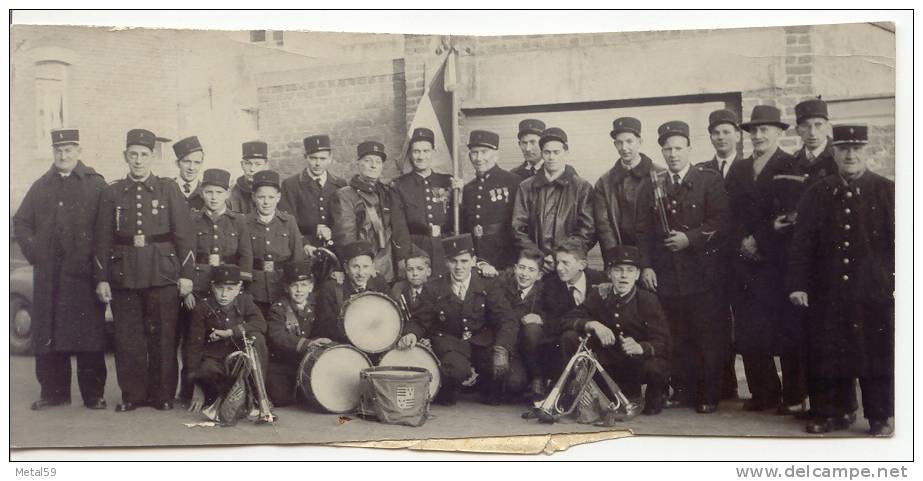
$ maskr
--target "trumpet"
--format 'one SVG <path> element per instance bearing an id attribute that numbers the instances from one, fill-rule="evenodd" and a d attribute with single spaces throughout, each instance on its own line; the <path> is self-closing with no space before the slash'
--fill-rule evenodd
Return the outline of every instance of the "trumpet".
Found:
<path id="1" fill-rule="evenodd" d="M 633 418 L 637 413 L 640 407 L 629 399 L 608 374 L 587 345 L 590 336 L 583 336 L 576 352 L 567 363 L 564 370 L 545 399 L 535 403 L 531 411 L 524 414 L 526 418 L 536 417 L 541 423 L 552 423 L 573 413 L 581 403 L 587 403 L 587 396 L 600 391 L 593 381 L 594 377 L 599 373 L 614 398 L 606 406 L 607 416 L 615 420 L 623 420 Z M 565 395 L 569 395 L 570 401 L 564 401 Z"/>

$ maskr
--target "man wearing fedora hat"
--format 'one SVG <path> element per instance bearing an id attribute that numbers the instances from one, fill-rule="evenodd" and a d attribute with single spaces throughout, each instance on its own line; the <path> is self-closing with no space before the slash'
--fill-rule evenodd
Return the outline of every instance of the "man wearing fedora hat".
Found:
<path id="1" fill-rule="evenodd" d="M 197 136 L 190 136 L 174 143 L 173 148 L 176 158 L 176 164 L 178 168 L 178 176 L 174 179 L 180 187 L 181 192 L 192 211 L 203 209 L 202 186 L 199 175 L 204 163 L 204 151 Z"/>
<path id="2" fill-rule="evenodd" d="M 303 138 L 304 154 L 306 165 L 303 171 L 282 181 L 282 198 L 279 205 L 279 209 L 295 216 L 307 250 L 317 247 L 331 246 L 333 241 L 333 215 L 332 211 L 333 199 L 337 190 L 348 185 L 345 180 L 329 172 L 329 168 L 332 162 L 332 150 L 330 137 L 326 135 L 316 135 Z"/>
<path id="3" fill-rule="evenodd" d="M 811 410 L 813 418 L 806 426 L 808 433 L 821 433 L 848 428 L 854 420 L 854 378 L 860 379 L 864 415 L 869 421 L 869 434 L 886 436 L 894 432 L 889 420 L 894 414 L 894 325 L 895 213 L 894 182 L 868 170 L 868 126 L 863 124 L 833 125 L 833 143 L 838 172 L 819 181 L 809 188 L 799 205 L 788 263 L 785 289 L 792 304 L 808 312 L 808 351 L 811 379 Z"/>
<path id="4" fill-rule="evenodd" d="M 359 172 L 349 180 L 348 185 L 339 189 L 336 194 L 333 205 L 334 225 L 334 240 L 337 246 L 349 244 L 359 240 L 366 240 L 372 245 L 377 273 L 388 282 L 395 280 L 397 263 L 404 259 L 409 251 L 411 241 L 403 210 L 399 207 L 393 187 L 382 182 L 383 165 L 387 158 L 384 144 L 377 141 L 363 141 L 357 147 L 357 155 L 356 164 Z"/>
<path id="5" fill-rule="evenodd" d="M 242 143 L 242 154 L 241 167 L 244 174 L 237 179 L 232 187 L 228 203 L 231 210 L 247 215 L 254 210 L 252 185 L 254 176 L 256 173 L 269 168 L 268 159 L 268 145 L 262 141 L 257 140 Z"/>
<path id="6" fill-rule="evenodd" d="M 640 151 L 643 141 L 641 134 L 641 121 L 632 117 L 621 117 L 614 120 L 610 135 L 619 154 L 619 158 L 613 167 L 598 179 L 593 189 L 593 210 L 596 228 L 601 248 L 605 257 L 616 245 L 638 245 L 637 230 L 638 209 L 645 203 L 639 201 L 638 195 L 642 186 L 650 183 L 650 171 L 662 172 L 663 168 L 654 164 L 650 158 Z"/>
<path id="7" fill-rule="evenodd" d="M 476 176 L 464 186 L 460 214 L 461 233 L 471 233 L 479 264 L 484 272 L 507 269 L 515 263 L 516 252 L 512 228 L 510 224 L 516 191 L 521 180 L 519 176 L 503 169 L 497 165 L 498 152 L 500 141 L 499 135 L 493 132 L 484 130 L 474 130 L 469 133 L 468 148 L 468 156 Z"/>
<path id="8" fill-rule="evenodd" d="M 518 145 L 522 153 L 524 159 L 523 163 L 510 170 L 511 173 L 515 174 L 524 180 L 534 175 L 542 169 L 543 160 L 539 143 L 542 133 L 546 127 L 543 121 L 536 119 L 524 119 L 519 124 L 519 130 L 517 135 L 518 141 Z"/>
<path id="9" fill-rule="evenodd" d="M 544 164 L 541 171 L 520 184 L 515 197 L 512 224 L 517 247 L 521 250 L 527 248 L 538 249 L 546 254 L 546 268 L 550 270 L 553 260 L 554 249 L 565 240 L 581 241 L 588 250 L 596 243 L 592 199 L 593 186 L 577 174 L 573 167 L 566 164 L 569 151 L 567 133 L 560 128 L 552 127 L 543 131 L 540 142 Z"/>
<path id="10" fill-rule="evenodd" d="M 176 332 L 180 300 L 192 291 L 195 268 L 195 235 L 188 207 L 178 185 L 171 179 L 156 176 L 151 171 L 152 155 L 157 141 L 164 141 L 146 129 L 134 129 L 127 132 L 124 158 L 129 170 L 128 176 L 110 184 L 101 197 L 96 224 L 94 264 L 98 298 L 104 303 L 111 303 L 115 324 L 116 368 L 123 401 L 115 407 L 117 412 L 133 411 L 140 405 L 150 405 L 160 410 L 172 409 L 177 383 Z"/>
<path id="11" fill-rule="evenodd" d="M 79 130 L 68 128 L 51 131 L 53 158 L 52 166 L 32 184 L 12 219 L 13 232 L 25 257 L 33 267 L 32 287 L 33 291 L 31 337 L 36 376 L 41 388 L 39 399 L 32 403 L 31 409 L 38 410 L 71 403 L 71 356 L 76 357 L 78 386 L 85 406 L 91 409 L 105 409 L 104 390 L 107 372 L 104 356 L 105 340 L 104 306 L 94 295 L 92 252 L 95 234 L 94 230 L 100 196 L 107 186 L 104 178 L 81 161 Z"/>
<path id="12" fill-rule="evenodd" d="M 689 125 L 681 121 L 669 121 L 658 127 L 658 141 L 667 166 L 666 181 L 658 181 L 656 198 L 653 183 L 646 185 L 639 196 L 645 202 L 639 222 L 642 257 L 642 285 L 658 294 L 670 326 L 673 339 L 671 382 L 674 392 L 670 405 L 691 405 L 701 414 L 715 413 L 720 398 L 721 376 L 730 340 L 727 336 L 727 316 L 722 312 L 718 250 L 725 241 L 728 228 L 728 209 L 727 196 L 719 173 L 700 164 L 692 166 L 689 159 L 690 148 Z"/>
<path id="13" fill-rule="evenodd" d="M 781 112 L 773 106 L 760 105 L 753 108 L 750 121 L 740 126 L 749 133 L 753 148 L 752 155 L 731 167 L 726 180 L 732 211 L 733 236 L 731 242 L 737 254 L 733 264 L 734 279 L 732 297 L 735 316 L 735 346 L 742 356 L 748 387 L 753 396 L 744 403 L 744 411 L 775 409 L 781 414 L 792 414 L 804 409 L 806 390 L 803 364 L 796 355 L 784 355 L 783 348 L 800 337 L 794 325 L 798 319 L 786 300 L 782 288 L 792 221 L 790 216 L 801 190 L 804 182 L 794 158 L 779 147 L 779 141 L 789 125 L 781 120 Z M 772 357 L 780 353 L 783 374 L 781 382 Z"/>

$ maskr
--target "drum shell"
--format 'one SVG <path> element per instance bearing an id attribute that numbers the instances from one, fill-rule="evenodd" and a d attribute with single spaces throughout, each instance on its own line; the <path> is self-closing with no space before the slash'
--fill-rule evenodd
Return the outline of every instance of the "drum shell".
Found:
<path id="1" fill-rule="evenodd" d="M 373 291 L 367 291 L 352 296 L 344 302 L 338 325 L 339 333 L 352 345 L 368 354 L 378 354 L 390 350 L 399 340 L 403 327 L 404 320 L 397 303 L 385 294 Z M 388 312 L 382 314 L 378 322 L 390 321 L 391 325 L 386 327 L 392 331 L 391 336 L 384 341 L 375 342 L 374 347 L 368 342 L 350 335 L 350 330 L 347 324 L 361 320 L 350 316 L 351 308 L 367 301 L 373 299 L 384 301 L 380 304 L 389 308 Z"/>
<path id="2" fill-rule="evenodd" d="M 438 358 L 430 347 L 423 344 L 417 343 L 411 350 L 402 351 L 396 348 L 384 353 L 376 365 L 380 367 L 389 366 L 407 366 L 423 368 L 427 369 L 432 375 L 432 380 L 430 384 L 430 395 L 431 399 L 435 398 L 441 386 L 441 375 L 440 368 L 441 364 Z M 417 359 L 409 359 L 411 357 Z"/>
<path id="3" fill-rule="evenodd" d="M 431 398 L 429 386 L 432 379 L 431 373 L 426 368 L 393 366 L 380 366 L 363 370 L 360 376 L 360 406 L 358 410 L 359 415 L 369 419 L 375 419 L 382 423 L 415 426 L 422 426 L 428 417 Z"/>
<path id="4" fill-rule="evenodd" d="M 359 381 L 362 370 L 372 366 L 367 356 L 360 350 L 345 344 L 331 343 L 310 348 L 299 364 L 297 373 L 296 388 L 301 395 L 302 402 L 306 408 L 317 411 L 333 413 L 346 413 L 353 412 L 359 405 Z M 330 386 L 348 393 L 349 398 L 344 400 L 344 406 L 337 407 L 325 402 L 315 393 L 314 382 L 319 380 L 323 373 L 317 372 L 317 365 L 324 355 L 333 352 L 338 349 L 348 349 L 357 355 L 356 359 L 365 365 L 355 368 L 355 378 L 351 373 L 336 380 L 338 386 Z"/>

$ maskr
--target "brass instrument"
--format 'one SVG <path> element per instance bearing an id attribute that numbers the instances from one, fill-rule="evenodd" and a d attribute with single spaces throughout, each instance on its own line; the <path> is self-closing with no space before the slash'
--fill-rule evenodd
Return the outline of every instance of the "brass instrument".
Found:
<path id="1" fill-rule="evenodd" d="M 664 234 L 669 234 L 671 230 L 665 204 L 667 195 L 660 177 L 656 171 L 652 169 L 650 173 L 653 191 L 654 203 L 660 223 L 661 228 Z"/>
<path id="2" fill-rule="evenodd" d="M 271 423 L 275 421 L 275 416 L 271 411 L 271 406 L 266 389 L 262 369 L 258 352 L 253 347 L 253 339 L 247 337 L 246 333 L 242 325 L 241 327 L 242 335 L 244 343 L 245 353 L 251 365 L 251 377 L 255 388 L 259 412 L 257 423 Z"/>
<path id="3" fill-rule="evenodd" d="M 568 362 L 564 370 L 545 399 L 535 403 L 531 411 L 524 414 L 524 418 L 536 418 L 543 423 L 553 423 L 562 417 L 568 416 L 574 412 L 581 403 L 588 403 L 587 395 L 594 391 L 600 391 L 593 381 L 596 374 L 600 374 L 607 387 L 614 397 L 606 406 L 608 418 L 619 421 L 633 418 L 639 412 L 639 406 L 628 399 L 595 357 L 592 351 L 587 345 L 589 339 L 588 335 L 581 338 L 580 344 L 576 352 Z M 569 401 L 563 402 L 565 396 L 570 397 Z"/>

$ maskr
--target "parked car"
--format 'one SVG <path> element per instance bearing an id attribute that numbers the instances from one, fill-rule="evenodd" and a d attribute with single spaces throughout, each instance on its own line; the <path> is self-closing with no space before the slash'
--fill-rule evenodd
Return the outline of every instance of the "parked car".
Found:
<path id="1" fill-rule="evenodd" d="M 31 341 L 33 286 L 33 267 L 27 264 L 13 269 L 10 274 L 10 353 L 16 355 L 23 355 L 31 353 L 32 348 Z"/>

